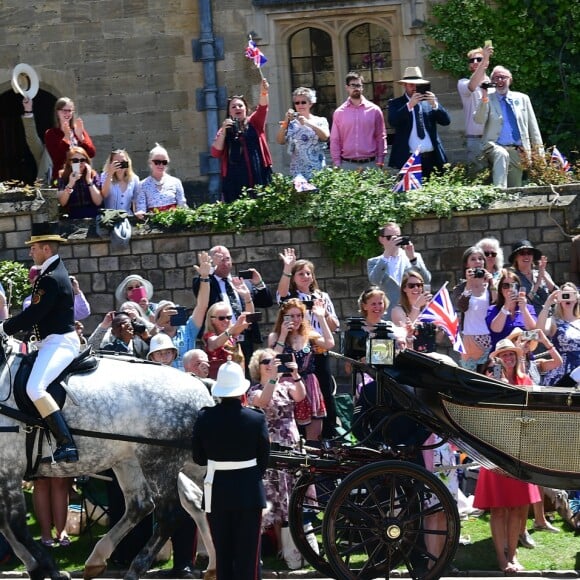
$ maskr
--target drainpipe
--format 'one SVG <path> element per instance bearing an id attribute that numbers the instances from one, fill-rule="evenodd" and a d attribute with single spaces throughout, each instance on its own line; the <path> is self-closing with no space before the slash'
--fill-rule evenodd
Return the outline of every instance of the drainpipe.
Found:
<path id="1" fill-rule="evenodd" d="M 217 78 L 216 61 L 224 59 L 224 45 L 223 38 L 214 36 L 211 0 L 199 0 L 200 39 L 192 39 L 192 53 L 194 62 L 203 62 L 204 87 L 196 90 L 196 111 L 206 111 L 207 137 L 207 150 L 199 154 L 200 175 L 209 175 L 208 192 L 209 201 L 214 202 L 220 200 L 220 160 L 211 156 L 209 151 L 216 133 L 220 125 L 219 120 L 219 110 L 225 109 L 227 99 L 226 88 L 217 86 Z"/>

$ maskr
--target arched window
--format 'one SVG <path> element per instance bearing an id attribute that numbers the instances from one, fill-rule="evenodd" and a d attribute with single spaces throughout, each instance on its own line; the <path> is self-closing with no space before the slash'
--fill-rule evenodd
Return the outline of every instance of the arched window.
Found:
<path id="1" fill-rule="evenodd" d="M 365 23 L 350 30 L 347 36 L 347 45 L 349 69 L 363 74 L 365 82 L 365 96 L 381 107 L 382 110 L 386 110 L 388 100 L 394 96 L 393 89 L 393 79 L 392 60 L 390 36 L 384 28 L 371 23 Z"/>
<path id="2" fill-rule="evenodd" d="M 330 35 L 318 28 L 305 28 L 292 35 L 289 41 L 291 77 L 292 90 L 301 86 L 313 88 L 317 91 L 317 103 L 314 110 L 316 115 L 323 116 L 330 120 L 336 106 L 336 94 L 335 90 L 336 78 L 332 50 L 332 41 Z"/>

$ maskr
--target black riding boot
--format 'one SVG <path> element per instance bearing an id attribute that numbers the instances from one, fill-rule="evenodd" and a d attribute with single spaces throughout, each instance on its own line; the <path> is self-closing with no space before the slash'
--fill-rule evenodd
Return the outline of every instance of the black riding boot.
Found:
<path id="1" fill-rule="evenodd" d="M 54 462 L 65 462 L 70 463 L 79 461 L 77 449 L 61 411 L 56 411 L 43 418 L 47 424 L 56 441 L 57 447 L 53 454 Z M 52 462 L 52 458 L 43 458 L 42 463 Z"/>

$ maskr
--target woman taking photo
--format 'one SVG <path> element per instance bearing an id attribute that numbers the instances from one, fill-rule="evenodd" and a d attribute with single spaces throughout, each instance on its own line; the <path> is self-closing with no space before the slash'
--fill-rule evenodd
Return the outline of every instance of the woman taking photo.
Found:
<path id="1" fill-rule="evenodd" d="M 315 364 L 314 354 L 315 350 L 331 350 L 335 343 L 326 319 L 326 310 L 322 300 L 315 300 L 312 307 L 312 311 L 320 326 L 321 333 L 315 332 L 311 327 L 307 318 L 307 311 L 303 302 L 296 298 L 292 298 L 281 304 L 273 332 L 269 335 L 268 344 L 278 353 L 291 353 L 298 365 L 298 370 L 306 386 L 306 398 L 296 406 L 296 420 L 299 426 L 304 426 L 307 440 L 316 441 L 320 439 L 322 428 L 322 422 L 326 414 L 326 409 L 323 396 L 315 372 Z"/>
<path id="2" fill-rule="evenodd" d="M 68 152 L 71 147 L 82 147 L 86 153 L 85 154 L 88 158 L 92 158 L 96 155 L 96 150 L 90 137 L 84 128 L 84 124 L 81 118 L 75 118 L 75 109 L 73 101 L 66 97 L 62 97 L 56 101 L 55 108 L 55 127 L 49 129 L 45 132 L 44 139 L 45 145 L 52 161 L 52 178 L 55 183 L 66 161 Z"/>
<path id="3" fill-rule="evenodd" d="M 503 270 L 498 286 L 498 294 L 496 302 L 488 310 L 486 317 L 486 322 L 490 331 L 492 350 L 500 339 L 507 337 L 516 327 L 531 331 L 536 325 L 536 315 L 533 307 L 527 303 L 525 290 L 520 289 L 520 279 L 512 270 Z"/>
<path id="4" fill-rule="evenodd" d="M 102 190 L 101 188 L 105 209 L 125 210 L 129 215 L 133 215 L 139 191 L 139 178 L 133 172 L 131 159 L 125 150 L 118 149 L 111 152 L 105 165 L 101 176 Z"/>
<path id="5" fill-rule="evenodd" d="M 187 207 L 183 186 L 181 181 L 167 172 L 167 168 L 170 161 L 167 150 L 157 142 L 149 154 L 149 163 L 151 175 L 140 182 L 137 198 L 135 215 L 142 219 L 147 212 L 157 212 L 170 210 L 178 207 Z"/>
<path id="6" fill-rule="evenodd" d="M 553 342 L 553 347 L 562 357 L 562 364 L 556 368 L 546 373 L 543 385 L 554 385 L 565 375 L 570 373 L 580 365 L 580 306 L 577 288 L 572 282 L 565 282 L 560 289 L 551 293 L 545 303 L 538 317 L 537 328 L 544 330 Z M 549 311 L 554 308 L 553 314 L 549 318 Z"/>
<path id="7" fill-rule="evenodd" d="M 66 156 L 66 163 L 59 175 L 57 198 L 64 211 L 71 219 L 88 218 L 95 218 L 103 201 L 100 188 L 100 180 L 96 171 L 92 169 L 87 153 L 82 147 L 71 147 Z"/>
<path id="8" fill-rule="evenodd" d="M 296 447 L 299 441 L 299 434 L 294 415 L 294 405 L 304 400 L 306 393 L 304 382 L 298 371 L 298 366 L 294 360 L 284 364 L 291 370 L 290 374 L 278 373 L 278 361 L 276 352 L 271 349 L 261 349 L 254 352 L 249 363 L 249 369 L 252 385 L 248 393 L 248 404 L 262 409 L 266 416 L 271 443 L 290 448 Z M 282 546 L 285 560 L 290 569 L 300 568 L 301 563 L 300 554 L 288 549 L 288 538 L 283 536 L 289 535 L 288 522 L 288 506 L 294 483 L 294 477 L 289 471 L 269 469 L 265 473 L 264 484 L 269 508 L 263 516 L 262 529 L 274 528 L 278 546 Z"/>
<path id="9" fill-rule="evenodd" d="M 492 273 L 487 269 L 488 261 L 483 249 L 479 246 L 472 246 L 463 253 L 462 266 L 465 277 L 453 290 L 451 294 L 456 309 L 460 314 L 460 330 L 465 352 L 461 354 L 461 367 L 471 370 L 475 370 L 486 363 L 491 349 L 491 338 L 486 319 L 487 313 L 489 308 L 497 298 L 497 292 L 493 287 L 494 278 Z"/>
<path id="10" fill-rule="evenodd" d="M 311 108 L 316 102 L 316 92 L 311 88 L 299 87 L 293 92 L 292 97 L 294 108 L 287 111 L 285 120 L 280 122 L 280 127 L 276 139 L 278 144 L 287 144 L 288 152 L 291 156 L 290 167 L 290 174 L 294 177 L 301 175 L 308 180 L 312 177 L 313 172 L 322 169 L 326 166 L 325 157 L 326 142 L 328 141 L 330 134 L 327 118 L 311 115 Z"/>
<path id="11" fill-rule="evenodd" d="M 266 139 L 265 128 L 269 104 L 268 95 L 269 84 L 266 79 L 262 79 L 261 93 L 258 106 L 255 112 L 250 114 L 248 103 L 242 95 L 235 95 L 229 98 L 227 105 L 228 116 L 217 133 L 211 148 L 211 156 L 221 159 L 222 193 L 222 201 L 229 203 L 239 198 L 244 187 L 250 189 L 257 185 L 265 185 L 270 183 L 272 175 L 272 157 Z"/>

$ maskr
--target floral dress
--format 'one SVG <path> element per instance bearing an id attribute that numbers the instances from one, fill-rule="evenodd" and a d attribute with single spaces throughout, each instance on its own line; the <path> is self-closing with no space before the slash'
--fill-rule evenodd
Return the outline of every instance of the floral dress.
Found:
<path id="1" fill-rule="evenodd" d="M 552 342 L 563 359 L 563 364 L 557 368 L 549 371 L 544 375 L 543 384 L 547 386 L 554 385 L 566 374 L 572 371 L 580 365 L 580 319 L 577 319 L 572 322 L 560 319 L 555 319 L 556 331 L 552 338 Z"/>
<path id="2" fill-rule="evenodd" d="M 294 177 L 301 175 L 307 179 L 311 178 L 314 171 L 321 170 L 326 166 L 325 155 L 326 143 L 320 141 L 317 134 L 312 128 L 302 124 L 296 120 L 292 120 L 289 124 L 286 136 L 288 153 L 291 155 L 290 168 L 290 174 Z M 327 118 L 311 115 L 308 121 L 323 129 L 329 130 Z"/>
<path id="3" fill-rule="evenodd" d="M 306 397 L 300 402 L 295 404 L 295 416 L 297 424 L 301 426 L 309 425 L 313 419 L 321 419 L 326 417 L 326 407 L 318 379 L 315 373 L 315 360 L 313 347 L 309 341 L 302 349 L 296 351 L 287 345 L 284 348 L 284 352 L 294 354 L 298 369 L 306 388 Z"/>
<path id="4" fill-rule="evenodd" d="M 293 382 L 287 382 L 282 379 L 277 385 L 275 389 L 269 404 L 264 410 L 266 417 L 271 442 L 288 447 L 294 447 L 299 442 L 299 435 L 294 416 L 294 402 L 289 393 L 289 387 L 293 386 Z M 262 519 L 262 528 L 267 528 L 276 523 L 283 523 L 288 521 L 288 506 L 294 483 L 294 476 L 289 472 L 280 470 L 268 469 L 265 474 L 264 481 L 265 491 L 269 508 Z M 262 384 L 254 384 L 248 392 L 248 404 L 252 405 L 256 397 L 262 390 Z"/>

